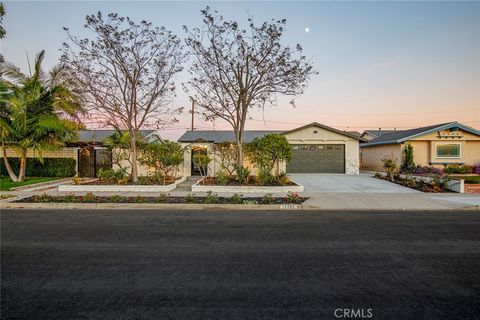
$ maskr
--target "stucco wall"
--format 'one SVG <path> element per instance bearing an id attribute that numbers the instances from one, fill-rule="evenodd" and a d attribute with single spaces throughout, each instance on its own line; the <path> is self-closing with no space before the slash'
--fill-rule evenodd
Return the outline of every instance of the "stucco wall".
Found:
<path id="1" fill-rule="evenodd" d="M 63 147 L 57 150 L 46 151 L 42 151 L 42 158 L 72 158 L 77 160 L 78 152 L 78 148 L 72 147 Z M 13 149 L 7 148 L 7 157 L 20 157 L 20 155 L 17 151 Z M 39 157 L 39 152 L 35 152 L 31 149 L 28 149 L 27 154 L 27 158 L 35 158 Z M 0 147 L 0 158 L 3 158 L 3 148 Z"/>
<path id="2" fill-rule="evenodd" d="M 147 176 L 150 174 L 154 172 L 154 168 L 152 167 L 145 166 L 140 164 L 139 160 L 137 163 L 138 176 Z M 123 168 L 128 168 L 127 171 L 129 174 L 131 171 L 131 166 L 129 162 L 130 161 L 124 160 L 120 162 L 120 163 Z M 183 176 L 183 164 L 180 164 L 177 170 L 176 175 L 177 178 Z M 120 168 L 117 164 L 113 163 L 111 167 L 115 170 Z M 117 152 L 119 151 L 115 151 L 113 152 Z"/>
<path id="3" fill-rule="evenodd" d="M 365 147 L 361 147 L 361 168 L 367 170 L 383 171 L 383 167 L 381 159 L 387 156 L 393 155 L 393 157 L 397 159 L 398 166 L 401 162 L 401 144 L 393 144 L 391 145 L 385 145 Z"/>
<path id="4" fill-rule="evenodd" d="M 209 143 L 182 143 L 182 145 L 185 149 L 184 156 L 184 162 L 180 169 L 181 174 L 185 176 L 191 176 L 191 164 L 192 166 L 191 157 L 191 150 L 195 147 L 206 148 L 208 156 L 213 159 L 208 166 L 207 170 L 208 176 L 213 176 L 220 172 L 221 168 L 220 161 L 218 155 L 214 151 L 213 144 Z M 248 167 L 252 174 L 256 174 L 256 170 L 246 157 L 243 162 L 244 167 Z"/>

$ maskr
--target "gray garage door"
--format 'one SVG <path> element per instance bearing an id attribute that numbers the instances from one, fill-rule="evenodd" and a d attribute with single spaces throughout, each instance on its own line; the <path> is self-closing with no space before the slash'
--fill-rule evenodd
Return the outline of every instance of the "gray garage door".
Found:
<path id="1" fill-rule="evenodd" d="M 291 145 L 292 149 L 292 161 L 287 164 L 287 173 L 345 173 L 345 146 L 342 144 L 320 144 L 318 145 Z"/>

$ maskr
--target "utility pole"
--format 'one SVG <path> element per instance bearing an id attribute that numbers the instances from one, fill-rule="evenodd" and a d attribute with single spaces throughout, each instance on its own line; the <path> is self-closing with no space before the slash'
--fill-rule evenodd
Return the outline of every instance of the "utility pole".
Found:
<path id="1" fill-rule="evenodd" d="M 193 97 L 190 97 L 192 104 L 191 109 L 192 107 L 191 112 L 192 115 L 191 120 L 191 131 L 195 130 L 194 129 L 194 113 L 195 105 L 195 101 Z"/>

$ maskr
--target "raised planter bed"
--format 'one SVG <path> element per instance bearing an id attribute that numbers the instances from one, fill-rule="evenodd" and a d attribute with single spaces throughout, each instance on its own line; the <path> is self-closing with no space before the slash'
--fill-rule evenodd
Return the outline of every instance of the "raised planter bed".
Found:
<path id="1" fill-rule="evenodd" d="M 192 186 L 192 192 L 205 192 L 230 193 L 259 193 L 263 194 L 274 193 L 285 193 L 294 192 L 296 193 L 304 191 L 304 186 L 297 183 L 292 180 L 290 185 L 284 186 L 268 186 L 246 185 L 203 185 L 201 180 L 200 180 Z"/>
<path id="2" fill-rule="evenodd" d="M 119 185 L 113 184 L 109 185 L 95 184 L 81 184 L 77 185 L 71 184 L 60 185 L 57 189 L 61 192 L 168 192 L 174 190 L 178 185 L 187 179 L 183 177 L 173 183 L 166 185 Z"/>
<path id="3" fill-rule="evenodd" d="M 453 179 L 448 182 L 447 187 L 449 191 L 460 193 L 464 193 L 464 179 Z M 435 191 L 427 186 L 423 186 L 426 188 L 414 188 L 410 186 L 402 181 L 397 180 L 393 181 L 386 179 L 386 173 L 380 171 L 381 179 L 401 185 L 407 187 L 424 192 L 443 192 L 441 191 Z M 400 174 L 399 177 L 400 179 L 405 180 L 409 178 L 416 180 L 417 182 L 421 181 L 427 184 L 432 184 L 433 178 L 425 176 L 415 175 L 410 175 Z"/>
<path id="4" fill-rule="evenodd" d="M 149 204 L 207 204 L 211 205 L 220 204 L 251 205 L 285 205 L 300 204 L 309 198 L 291 194 L 289 196 L 279 197 L 268 196 L 260 197 L 223 197 L 215 195 L 210 195 L 202 197 L 191 196 L 183 197 L 172 197 L 164 194 L 157 197 L 127 196 L 114 195 L 110 196 L 97 196 L 91 193 L 80 196 L 69 194 L 61 196 L 56 196 L 45 194 L 26 197 L 12 201 L 14 203 L 62 203 L 67 204 L 77 203 L 88 204 L 111 203 L 134 203 L 138 204 L 142 203 Z"/>

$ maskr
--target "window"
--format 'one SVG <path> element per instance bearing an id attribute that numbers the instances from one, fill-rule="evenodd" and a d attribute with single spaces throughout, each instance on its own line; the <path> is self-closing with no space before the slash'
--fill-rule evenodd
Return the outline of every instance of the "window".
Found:
<path id="1" fill-rule="evenodd" d="M 436 157 L 439 158 L 460 158 L 461 156 L 461 148 L 460 144 L 456 143 L 458 144 L 437 144 L 436 147 Z"/>

